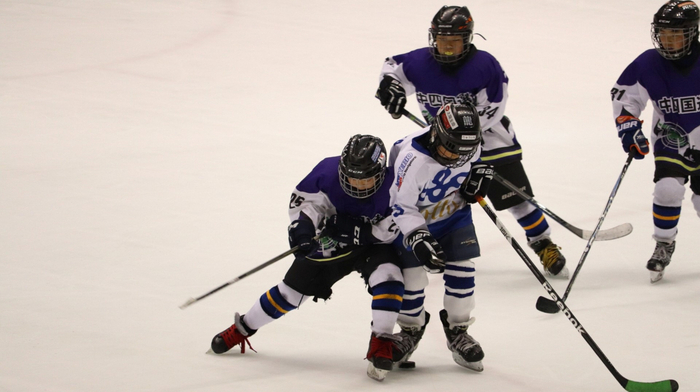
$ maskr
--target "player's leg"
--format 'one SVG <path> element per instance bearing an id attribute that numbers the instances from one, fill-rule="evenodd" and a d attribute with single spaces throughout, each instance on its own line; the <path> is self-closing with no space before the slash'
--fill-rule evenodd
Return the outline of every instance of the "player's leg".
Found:
<path id="1" fill-rule="evenodd" d="M 297 257 L 288 270 L 282 282 L 261 295 L 248 312 L 243 315 L 235 314 L 234 324 L 214 337 L 211 344 L 212 351 L 218 354 L 223 353 L 240 344 L 242 353 L 245 352 L 246 339 L 256 333 L 259 328 L 281 317 L 291 311 L 296 309 L 310 297 L 326 299 L 330 298 L 332 291 L 331 286 L 336 282 L 353 271 L 354 258 L 349 258 L 337 261 L 330 265 L 310 260 L 304 257 Z"/>
<path id="2" fill-rule="evenodd" d="M 496 181 L 492 181 L 488 194 L 489 199 L 497 211 L 508 210 L 518 222 L 524 230 L 527 238 L 528 244 L 538 255 L 546 273 L 550 276 L 568 278 L 569 274 L 565 265 L 567 261 L 560 251 L 560 247 L 553 243 L 550 236 L 551 229 L 543 212 L 530 203 L 525 201 L 512 191 Z M 501 176 L 515 185 L 526 194 L 533 196 L 531 186 L 521 161 L 517 161 L 494 167 L 495 171 Z"/>
<path id="3" fill-rule="evenodd" d="M 647 263 L 647 268 L 650 272 L 650 278 L 652 283 L 662 279 L 665 268 L 671 263 L 671 257 L 675 249 L 675 239 L 678 231 L 677 226 L 680 218 L 682 201 L 684 198 L 686 177 L 672 176 L 674 173 L 666 173 L 661 169 L 657 169 L 655 181 L 653 203 L 653 212 L 654 232 L 653 237 L 656 242 L 655 250 Z"/>
<path id="4" fill-rule="evenodd" d="M 368 287 L 368 291 L 372 296 L 372 320 L 370 341 L 366 358 L 369 362 L 367 373 L 371 378 L 382 381 L 393 366 L 393 353 L 396 349 L 395 343 L 397 339 L 393 333 L 401 307 L 404 290 L 404 283 L 397 254 L 392 245 L 373 245 L 361 259 L 361 263 L 358 267 Z"/>
<path id="5" fill-rule="evenodd" d="M 402 304 L 397 323 L 402 330 L 397 334 L 396 350 L 393 355 L 394 362 L 401 363 L 408 361 L 412 354 L 416 350 L 431 316 L 424 308 L 425 290 L 429 282 L 428 277 L 419 260 L 415 258 L 413 252 L 405 249 L 402 244 L 403 237 L 399 236 L 394 245 L 396 251 L 401 262 L 404 285 L 404 292 Z"/>
<path id="6" fill-rule="evenodd" d="M 447 346 L 452 353 L 453 359 L 460 365 L 476 371 L 483 371 L 482 361 L 484 353 L 479 343 L 467 331 L 469 326 L 473 324 L 475 320 L 471 313 L 475 307 L 475 264 L 472 259 L 480 256 L 480 249 L 473 224 L 467 226 L 454 231 L 438 239 L 446 255 L 446 265 L 443 277 L 445 290 L 443 302 L 445 307 L 440 312 L 440 317 L 447 340 Z"/>

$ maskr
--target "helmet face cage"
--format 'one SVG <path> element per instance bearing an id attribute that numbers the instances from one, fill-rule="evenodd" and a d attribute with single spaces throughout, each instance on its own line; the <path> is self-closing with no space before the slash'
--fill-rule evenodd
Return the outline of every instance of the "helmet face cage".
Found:
<path id="1" fill-rule="evenodd" d="M 340 180 L 340 184 L 345 193 L 355 198 L 366 198 L 374 194 L 381 186 L 385 177 L 385 173 L 387 157 L 386 150 L 383 143 L 380 139 L 370 135 L 355 135 L 350 140 L 343 150 L 338 168 Z M 367 187 L 361 186 L 357 186 L 361 183 L 368 183 Z"/>
<path id="2" fill-rule="evenodd" d="M 430 141 L 428 147 L 432 157 L 443 166 L 453 168 L 462 166 L 474 157 L 481 142 L 481 131 L 478 113 L 473 105 L 450 104 L 442 107 L 438 112 L 432 125 Z M 440 147 L 450 153 L 458 155 L 454 158 L 446 158 L 440 151 Z"/>
<path id="3" fill-rule="evenodd" d="M 443 64 L 453 64 L 458 62 L 467 55 L 472 41 L 474 23 L 467 7 L 443 6 L 433 18 L 429 32 L 429 44 L 430 52 L 438 63 Z M 458 54 L 441 54 L 438 49 L 437 40 L 437 36 L 458 36 L 462 38 L 462 52 Z"/>
<path id="4" fill-rule="evenodd" d="M 684 1 L 672 0 L 662 6 L 657 12 L 651 25 L 651 37 L 655 48 L 660 55 L 666 59 L 671 60 L 676 60 L 682 58 L 690 53 L 694 42 L 698 41 L 698 22 L 700 19 L 700 13 L 696 4 L 691 1 Z M 672 43 L 677 40 L 682 42 L 679 45 Z"/>

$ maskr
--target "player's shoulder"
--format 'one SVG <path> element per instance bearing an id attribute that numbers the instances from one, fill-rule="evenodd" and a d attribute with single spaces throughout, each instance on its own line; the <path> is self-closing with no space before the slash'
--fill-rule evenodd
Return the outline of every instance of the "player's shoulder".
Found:
<path id="1" fill-rule="evenodd" d="M 480 66 L 491 69 L 500 69 L 501 65 L 494 55 L 485 50 L 477 49 L 473 44 L 471 50 L 473 52 L 467 62 L 468 63 L 472 63 L 472 65 Z"/>
<path id="2" fill-rule="evenodd" d="M 338 167 L 340 160 L 340 156 L 336 156 L 326 158 L 320 161 L 307 175 L 298 185 L 297 188 L 301 191 L 309 192 L 326 191 L 337 184 L 339 176 L 338 171 Z"/>
<path id="3" fill-rule="evenodd" d="M 654 49 L 648 49 L 640 54 L 633 62 L 633 64 L 635 63 L 642 67 L 651 65 L 656 64 L 664 60 L 662 56 Z"/>
<path id="4" fill-rule="evenodd" d="M 642 80 L 648 80 L 649 76 L 655 79 L 659 69 L 663 69 L 663 62 L 666 61 L 655 49 L 648 49 L 639 55 L 627 66 L 618 79 L 617 84 L 622 85 L 631 85 Z"/>
<path id="5" fill-rule="evenodd" d="M 406 53 L 401 54 L 393 56 L 393 60 L 400 64 L 403 63 L 411 64 L 416 63 L 421 63 L 432 60 L 432 55 L 428 47 L 422 47 L 424 48 L 419 48 Z"/>

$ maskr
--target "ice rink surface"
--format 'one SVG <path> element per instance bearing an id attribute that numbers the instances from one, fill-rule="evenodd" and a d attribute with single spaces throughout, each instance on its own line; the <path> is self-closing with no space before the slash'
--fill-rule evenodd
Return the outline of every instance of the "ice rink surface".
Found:
<path id="1" fill-rule="evenodd" d="M 453 363 L 437 318 L 430 325 L 415 358 L 417 369 L 392 372 L 382 385 L 365 376 L 371 301 L 357 273 L 336 284 L 332 299 L 325 303 L 307 302 L 302 308 L 267 326 L 250 340 L 256 352 L 204 355 L 214 335 L 232 324 L 235 311 L 245 313 L 259 296 L 281 280 L 292 258 L 281 261 L 182 311 L 177 307 L 188 298 L 198 296 L 287 250 L 287 201 L 294 186 L 322 158 L 337 154 L 354 133 L 374 133 L 388 144 L 417 129 L 408 119 L 392 120 L 374 97 L 383 58 L 427 45 L 429 21 L 443 3 L 434 1 L 270 1 L 0 0 L 0 391 L 122 392 L 299 391 L 474 391 L 561 392 L 618 391 L 623 390 L 564 316 L 539 313 L 533 305 L 544 290 L 478 205 L 473 212 L 483 254 L 477 261 L 477 321 L 469 330 L 485 350 L 484 373 L 474 374 Z M 524 148 L 524 161 L 538 201 L 574 225 L 593 230 L 625 160 L 613 123 L 609 92 L 620 73 L 640 52 L 652 47 L 648 26 L 661 1 L 595 0 L 481 1 L 467 3 L 476 21 L 476 47 L 494 54 L 510 77 L 508 114 Z M 653 250 L 651 208 L 653 160 L 633 161 L 602 228 L 630 222 L 635 231 L 623 239 L 594 243 L 566 303 L 623 376 L 637 381 L 678 380 L 681 391 L 700 391 L 700 261 L 697 254 L 700 223 L 686 192 L 674 258 L 663 281 L 651 286 L 645 264 Z M 572 273 L 586 244 L 550 219 L 554 241 L 562 247 Z M 442 305 L 442 279 L 432 276 L 425 307 L 436 316 Z M 525 236 L 511 216 L 503 212 L 500 217 L 524 248 Z M 649 106 L 643 117 L 648 136 L 651 114 Z M 562 295 L 566 281 L 552 282 Z M 407 108 L 417 114 L 413 100 Z"/>

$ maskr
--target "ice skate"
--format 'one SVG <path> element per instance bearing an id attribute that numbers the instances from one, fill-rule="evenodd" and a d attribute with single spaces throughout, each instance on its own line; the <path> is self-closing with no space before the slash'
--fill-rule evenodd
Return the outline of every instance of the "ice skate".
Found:
<path id="1" fill-rule="evenodd" d="M 564 279 L 569 279 L 569 272 L 566 266 L 566 260 L 560 251 L 560 247 L 553 243 L 549 237 L 545 237 L 529 244 L 529 246 L 537 253 L 544 268 L 545 276 Z"/>
<path id="2" fill-rule="evenodd" d="M 369 362 L 367 370 L 367 375 L 371 378 L 378 381 L 383 381 L 388 373 L 393 367 L 392 357 L 394 348 L 394 343 L 397 338 L 393 335 L 386 335 L 382 334 L 378 335 L 372 333 L 366 358 Z"/>
<path id="3" fill-rule="evenodd" d="M 460 324 L 450 328 L 447 318 L 447 310 L 440 310 L 440 318 L 443 325 L 444 331 L 447 338 L 447 347 L 452 353 L 453 360 L 459 365 L 478 372 L 484 371 L 482 361 L 484 353 L 479 343 L 471 336 L 467 332 L 468 327 L 476 320 L 472 317 L 468 322 Z"/>
<path id="4" fill-rule="evenodd" d="M 248 328 L 243 321 L 243 317 L 236 313 L 234 318 L 235 322 L 232 326 L 218 334 L 212 339 L 210 351 L 219 354 L 225 353 L 235 346 L 241 344 L 241 353 L 245 353 L 246 342 L 251 349 L 251 350 L 255 351 L 250 344 L 247 338 L 251 336 L 257 331 Z"/>
<path id="5" fill-rule="evenodd" d="M 666 268 L 671 263 L 671 257 L 675 249 L 675 241 L 670 243 L 661 241 L 657 241 L 655 249 L 650 259 L 647 264 L 647 268 L 650 272 L 650 279 L 651 283 L 656 283 L 662 279 Z"/>
<path id="6" fill-rule="evenodd" d="M 412 327 L 400 325 L 402 331 L 393 335 L 398 339 L 395 339 L 392 355 L 393 361 L 398 366 L 408 361 L 412 354 L 417 348 L 420 341 L 425 331 L 425 329 L 430 319 L 430 314 L 425 311 L 425 324 L 421 327 L 412 326 Z"/>

